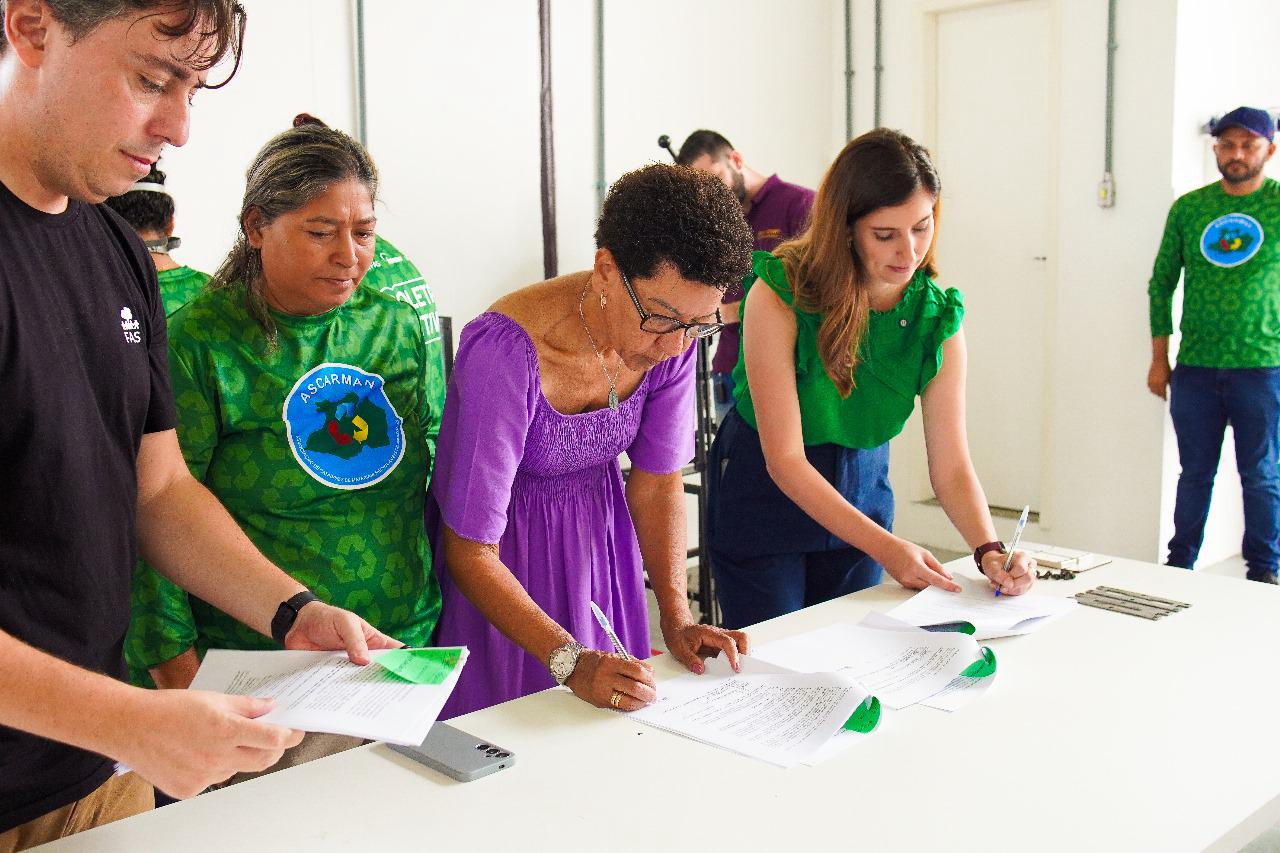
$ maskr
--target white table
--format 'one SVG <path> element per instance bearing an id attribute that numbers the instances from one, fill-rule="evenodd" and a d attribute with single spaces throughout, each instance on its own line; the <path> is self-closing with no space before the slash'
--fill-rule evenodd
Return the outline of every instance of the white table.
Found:
<path id="1" fill-rule="evenodd" d="M 784 770 L 640 725 L 617 713 L 593 709 L 564 691 L 550 691 L 460 718 L 458 726 L 516 751 L 517 766 L 470 784 L 454 783 L 378 744 L 341 754 L 56 842 L 47 851 L 217 851 L 588 850 L 599 853 L 661 849 L 927 851 L 1234 851 L 1280 819 L 1280 744 L 1275 723 L 1280 700 L 1275 654 L 1280 637 L 1280 588 L 1120 560 L 1070 582 L 1041 581 L 1037 591 L 1063 595 L 1105 584 L 1193 603 L 1190 609 L 1156 622 L 1083 607 L 1032 635 L 996 641 L 998 678 L 984 698 L 952 714 L 917 706 L 889 716 L 873 736 L 819 767 Z M 762 642 L 839 620 L 858 620 L 869 610 L 888 610 L 909 593 L 884 585 L 757 626 L 752 639 Z M 656 663 L 661 677 L 679 669 L 666 655 Z"/>

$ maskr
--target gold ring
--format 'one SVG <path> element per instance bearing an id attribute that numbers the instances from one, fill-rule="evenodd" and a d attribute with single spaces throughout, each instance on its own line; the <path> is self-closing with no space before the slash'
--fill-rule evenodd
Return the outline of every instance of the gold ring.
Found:
<path id="1" fill-rule="evenodd" d="M 610 705 L 616 709 L 620 707 L 620 702 L 623 695 L 620 691 L 614 690 L 611 696 Z"/>

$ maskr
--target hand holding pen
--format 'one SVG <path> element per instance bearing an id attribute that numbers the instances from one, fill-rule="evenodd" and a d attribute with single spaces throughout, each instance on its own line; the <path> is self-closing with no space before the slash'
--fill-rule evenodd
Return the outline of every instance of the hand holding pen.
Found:
<path id="1" fill-rule="evenodd" d="M 1029 588 L 1034 579 L 1034 561 L 1027 554 L 1016 551 L 1021 539 L 1029 516 L 1029 505 L 1022 512 L 1006 552 L 1002 555 L 998 552 L 991 552 L 983 557 L 983 572 L 988 578 L 995 590 L 995 596 L 1021 594 Z M 996 565 L 1002 556 L 1003 561 Z"/>
<path id="2" fill-rule="evenodd" d="M 653 667 L 649 663 L 635 659 L 627 653 L 602 612 L 592 603 L 591 608 L 618 653 L 612 654 L 592 648 L 584 648 L 579 652 L 574 671 L 564 683 L 579 698 L 597 707 L 625 711 L 635 711 L 655 701 L 657 696 Z"/>

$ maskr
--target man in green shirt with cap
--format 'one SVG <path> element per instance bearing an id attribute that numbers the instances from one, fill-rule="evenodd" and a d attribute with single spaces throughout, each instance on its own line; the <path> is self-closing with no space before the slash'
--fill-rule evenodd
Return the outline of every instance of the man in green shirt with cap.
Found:
<path id="1" fill-rule="evenodd" d="M 1222 179 L 1178 198 L 1171 208 L 1149 286 L 1153 356 L 1148 378 L 1149 391 L 1164 399 L 1168 393 L 1181 463 L 1168 565 L 1193 568 L 1200 548 L 1226 425 L 1231 424 L 1243 494 L 1245 527 L 1242 550 L 1249 579 L 1276 584 L 1280 549 L 1280 293 L 1280 184 L 1262 174 L 1274 151 L 1275 121 L 1265 110 L 1239 106 L 1214 123 L 1215 153 Z M 1172 298 L 1181 272 L 1185 283 L 1177 368 L 1169 369 L 1168 345 L 1172 330 Z"/>

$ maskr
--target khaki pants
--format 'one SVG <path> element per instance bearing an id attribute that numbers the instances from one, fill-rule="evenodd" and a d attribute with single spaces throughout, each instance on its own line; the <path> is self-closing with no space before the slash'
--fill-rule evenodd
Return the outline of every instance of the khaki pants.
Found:
<path id="1" fill-rule="evenodd" d="M 279 762 L 264 771 L 237 773 L 223 782 L 210 786 L 209 790 L 215 790 L 303 764 L 310 761 L 360 746 L 369 742 L 356 737 L 323 733 L 307 733 L 298 745 L 285 750 Z M 0 847 L 0 853 L 6 852 Z"/>
<path id="2" fill-rule="evenodd" d="M 13 853 L 150 810 L 154 805 L 154 792 L 151 785 L 133 772 L 118 776 L 114 776 L 87 796 L 0 834 L 0 853 Z"/>

